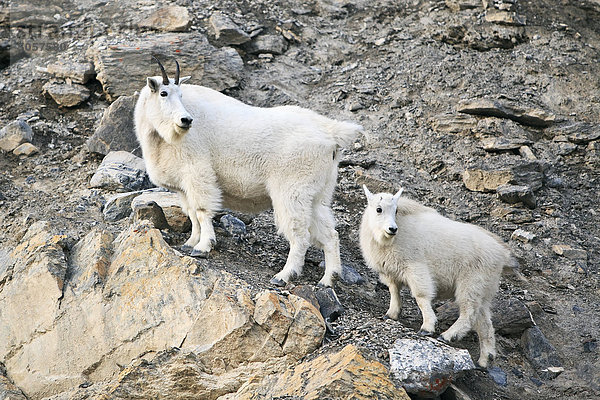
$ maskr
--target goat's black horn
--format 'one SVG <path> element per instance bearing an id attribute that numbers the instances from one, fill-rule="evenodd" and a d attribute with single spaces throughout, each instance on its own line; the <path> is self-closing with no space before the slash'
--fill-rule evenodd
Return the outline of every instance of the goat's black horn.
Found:
<path id="1" fill-rule="evenodd" d="M 163 66 L 159 60 L 154 56 L 152 54 L 152 57 L 158 64 L 161 70 L 163 80 L 163 84 L 165 85 L 169 85 L 169 79 L 165 70 Z"/>
<path id="2" fill-rule="evenodd" d="M 176 59 L 175 61 L 176 65 L 175 83 L 177 85 L 179 85 L 180 72 L 180 68 L 179 64 Z"/>

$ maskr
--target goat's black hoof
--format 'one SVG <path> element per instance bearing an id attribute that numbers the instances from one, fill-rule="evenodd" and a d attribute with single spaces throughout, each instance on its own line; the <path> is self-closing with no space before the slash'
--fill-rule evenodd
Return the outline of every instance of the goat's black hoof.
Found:
<path id="1" fill-rule="evenodd" d="M 194 249 L 190 254 L 191 258 L 192 257 L 202 258 L 205 259 L 209 257 L 209 252 L 199 251 Z"/>
<path id="2" fill-rule="evenodd" d="M 424 329 L 420 329 L 417 333 L 419 335 L 429 337 L 433 336 L 434 332 L 425 330 Z"/>
<path id="3" fill-rule="evenodd" d="M 450 345 L 450 341 L 446 340 L 441 334 L 437 339 L 439 341 L 448 345 Z"/>
<path id="4" fill-rule="evenodd" d="M 191 253 L 193 251 L 193 247 L 191 246 L 186 245 L 182 245 L 180 248 L 181 251 L 185 253 Z"/>
<path id="5" fill-rule="evenodd" d="M 278 287 L 282 287 L 286 286 L 287 282 L 284 281 L 284 280 L 274 277 L 270 280 L 270 284 L 271 284 Z"/>

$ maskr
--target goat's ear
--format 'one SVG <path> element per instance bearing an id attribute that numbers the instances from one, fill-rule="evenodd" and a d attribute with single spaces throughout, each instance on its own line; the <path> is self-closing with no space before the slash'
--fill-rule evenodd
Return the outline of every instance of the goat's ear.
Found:
<path id="1" fill-rule="evenodd" d="M 397 193 L 393 196 L 393 200 L 396 204 L 397 202 L 401 196 L 401 193 L 402 195 L 404 189 L 402 188 L 400 188 Z"/>
<path id="2" fill-rule="evenodd" d="M 179 85 L 180 85 L 186 82 L 187 81 L 192 77 L 190 76 L 184 76 L 186 77 L 181 77 L 179 81 Z"/>
<path id="3" fill-rule="evenodd" d="M 370 204 L 372 197 L 373 199 L 373 195 L 369 190 L 366 185 L 363 185 L 363 189 L 365 193 L 367 199 Z"/>
<path id="4" fill-rule="evenodd" d="M 151 77 L 148 77 L 147 80 L 147 84 L 150 89 L 153 93 L 157 91 L 160 85 L 160 83 L 155 79 Z"/>

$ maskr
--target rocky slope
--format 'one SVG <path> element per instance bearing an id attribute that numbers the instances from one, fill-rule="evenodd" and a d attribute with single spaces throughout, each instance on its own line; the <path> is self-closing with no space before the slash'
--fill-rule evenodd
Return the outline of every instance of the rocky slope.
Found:
<path id="1" fill-rule="evenodd" d="M 442 361 L 453 350 L 439 345 L 427 356 L 428 341 L 414 335 L 421 322 L 417 306 L 406 292 L 401 322 L 383 320 L 390 295 L 362 262 L 356 234 L 364 202 L 360 184 L 367 183 L 372 190 L 393 190 L 402 184 L 407 194 L 450 217 L 482 226 L 503 237 L 518 258 L 525 280 L 506 275 L 494 307 L 498 357 L 486 372 L 468 367 L 459 374 L 446 366 L 437 383 L 431 369 L 418 376 L 431 397 L 468 399 L 589 399 L 600 396 L 598 333 L 600 322 L 599 245 L 600 155 L 600 1 L 413 1 L 363 0 L 171 2 L 85 0 L 55 2 L 0 1 L 0 149 L 0 398 L 22 399 L 147 398 L 404 398 L 417 396 L 398 361 L 404 339 L 420 345 L 410 364 L 416 367 L 420 355 Z M 310 249 L 303 275 L 282 291 L 269 287 L 268 280 L 285 262 L 287 243 L 276 235 L 271 212 L 254 215 L 224 212 L 215 219 L 219 244 L 208 260 L 195 260 L 178 252 L 190 226 L 167 192 L 141 192 L 149 188 L 132 132 L 130 112 L 146 76 L 158 73 L 148 54 L 178 60 L 191 80 L 260 107 L 294 103 L 332 117 L 360 122 L 367 134 L 344 153 L 334 204 L 347 272 L 334 289 L 337 296 L 312 288 L 322 273 L 320 252 Z M 441 330 L 457 315 L 451 303 L 438 303 Z M 473 333 L 454 346 L 477 356 L 477 339 Z"/>

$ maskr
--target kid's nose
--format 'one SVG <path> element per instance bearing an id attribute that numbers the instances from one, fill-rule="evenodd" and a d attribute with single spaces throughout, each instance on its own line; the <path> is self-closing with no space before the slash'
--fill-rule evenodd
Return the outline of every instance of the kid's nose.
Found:
<path id="1" fill-rule="evenodd" d="M 182 117 L 181 120 L 182 125 L 185 126 L 190 126 L 193 120 L 192 118 L 186 117 Z"/>
<path id="2" fill-rule="evenodd" d="M 389 227 L 388 230 L 390 234 L 396 234 L 398 229 L 397 227 Z"/>

